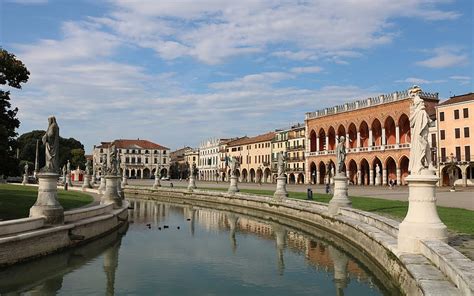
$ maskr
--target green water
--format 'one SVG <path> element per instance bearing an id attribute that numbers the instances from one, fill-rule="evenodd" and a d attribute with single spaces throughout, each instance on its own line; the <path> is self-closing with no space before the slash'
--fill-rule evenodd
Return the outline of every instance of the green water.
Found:
<path id="1" fill-rule="evenodd" d="M 380 276 L 376 277 L 345 247 L 332 245 L 329 240 L 318 238 L 277 222 L 278 219 L 252 217 L 228 211 L 220 211 L 188 205 L 176 205 L 150 201 L 132 201 L 133 210 L 129 210 L 129 225 L 105 237 L 80 247 L 0 271 L 0 294 L 5 295 L 95 295 L 373 295 L 394 294 Z"/>

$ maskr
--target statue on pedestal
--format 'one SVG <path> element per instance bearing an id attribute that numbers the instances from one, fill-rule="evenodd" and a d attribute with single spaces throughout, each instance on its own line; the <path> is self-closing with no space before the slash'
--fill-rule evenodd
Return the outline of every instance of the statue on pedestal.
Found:
<path id="1" fill-rule="evenodd" d="M 71 173 L 70 162 L 68 159 L 67 164 L 67 173 L 70 174 Z"/>
<path id="2" fill-rule="evenodd" d="M 336 149 L 337 163 L 337 173 L 338 175 L 343 173 L 344 166 L 346 157 L 345 138 L 344 136 L 340 136 L 338 142 Z"/>
<path id="3" fill-rule="evenodd" d="M 277 154 L 277 165 L 278 177 L 282 177 L 284 175 L 286 168 L 286 157 L 284 153 L 282 151 Z"/>
<path id="4" fill-rule="evenodd" d="M 87 175 L 91 175 L 90 160 L 88 159 L 87 161 L 86 159 L 85 172 Z"/>
<path id="5" fill-rule="evenodd" d="M 28 175 L 28 173 L 29 167 L 28 162 L 26 162 L 24 168 L 24 174 L 27 175 Z"/>
<path id="6" fill-rule="evenodd" d="M 57 173 L 59 169 L 58 164 L 59 142 L 59 128 L 57 124 L 56 120 L 54 116 L 50 116 L 48 119 L 48 126 L 47 130 L 45 134 L 42 138 L 42 141 L 46 148 L 45 155 L 45 167 L 42 168 L 41 172 Z"/>
<path id="7" fill-rule="evenodd" d="M 421 88 L 417 86 L 413 86 L 409 91 L 409 95 L 413 97 L 413 102 L 411 108 L 410 118 L 411 136 L 411 144 L 409 166 L 410 174 L 415 175 L 420 174 L 422 170 L 432 168 L 430 145 L 428 139 L 431 120 L 425 109 L 424 100 L 420 98 Z"/>
<path id="8" fill-rule="evenodd" d="M 110 165 L 108 170 L 107 171 L 108 174 L 111 175 L 117 175 L 117 151 L 115 146 L 111 146 L 110 149 L 109 160 L 110 158 Z"/>
<path id="9" fill-rule="evenodd" d="M 231 176 L 236 176 L 236 172 L 237 170 L 240 166 L 240 164 L 237 158 L 235 157 L 231 157 L 229 160 L 230 168 L 231 172 Z"/>
<path id="10" fill-rule="evenodd" d="M 101 175 L 104 176 L 106 175 L 107 171 L 107 155 L 105 154 L 103 154 L 101 158 Z"/>

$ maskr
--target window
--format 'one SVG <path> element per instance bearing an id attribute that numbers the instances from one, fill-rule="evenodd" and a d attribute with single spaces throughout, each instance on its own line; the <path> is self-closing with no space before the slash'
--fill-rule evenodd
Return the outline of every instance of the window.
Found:
<path id="1" fill-rule="evenodd" d="M 466 146 L 464 147 L 465 149 L 465 161 L 471 161 L 470 154 L 470 146 Z"/>
<path id="2" fill-rule="evenodd" d="M 166 150 L 163 150 L 163 155 L 166 155 Z"/>
<path id="3" fill-rule="evenodd" d="M 431 134 L 431 147 L 437 147 L 436 138 L 436 134 Z"/>
<path id="4" fill-rule="evenodd" d="M 446 162 L 446 148 L 441 148 L 441 162 Z"/>
<path id="5" fill-rule="evenodd" d="M 445 130 L 440 130 L 440 138 L 441 140 L 445 140 Z"/>
<path id="6" fill-rule="evenodd" d="M 469 138 L 470 137 L 469 132 L 469 127 L 464 127 L 464 136 L 465 138 Z"/>
<path id="7" fill-rule="evenodd" d="M 456 148 L 455 146 L 455 156 L 457 161 L 460 161 L 461 159 L 461 147 L 457 146 Z"/>
<path id="8" fill-rule="evenodd" d="M 469 116 L 469 109 L 467 108 L 463 108 L 463 118 L 468 118 Z"/>
<path id="9" fill-rule="evenodd" d="M 455 138 L 460 138 L 460 128 L 455 128 Z"/>
<path id="10" fill-rule="evenodd" d="M 459 110 L 454 110 L 454 119 L 459 119 Z"/>
<path id="11" fill-rule="evenodd" d="M 440 121 L 444 121 L 444 112 L 441 112 L 439 113 Z"/>

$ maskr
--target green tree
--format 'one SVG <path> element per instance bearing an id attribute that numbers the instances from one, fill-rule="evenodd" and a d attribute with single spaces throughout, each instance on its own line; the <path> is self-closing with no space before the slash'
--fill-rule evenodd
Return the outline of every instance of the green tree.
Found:
<path id="1" fill-rule="evenodd" d="M 15 146 L 16 148 L 15 138 L 17 134 L 15 129 L 19 127 L 20 122 L 16 116 L 19 108 L 11 108 L 10 97 L 10 92 L 2 89 L 0 91 L 0 171 L 0 175 L 17 175 L 20 173 L 18 169 L 19 165 L 19 161 L 15 157 Z M 1 48 L 0 49 L 0 85 L 7 85 L 14 88 L 21 89 L 21 83 L 27 82 L 30 74 L 25 65 L 12 54 Z"/>
<path id="2" fill-rule="evenodd" d="M 78 166 L 82 169 L 85 169 L 85 163 L 86 159 L 85 157 L 85 153 L 84 149 L 80 148 L 75 148 L 77 149 L 73 149 L 70 151 L 71 155 L 71 167 L 73 168 L 77 168 Z"/>

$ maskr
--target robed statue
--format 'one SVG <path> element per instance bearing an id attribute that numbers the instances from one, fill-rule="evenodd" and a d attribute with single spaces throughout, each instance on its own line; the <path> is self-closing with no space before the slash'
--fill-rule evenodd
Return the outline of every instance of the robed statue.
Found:
<path id="1" fill-rule="evenodd" d="M 286 157 L 284 153 L 282 151 L 277 154 L 277 171 L 278 177 L 280 177 L 284 175 L 286 167 Z"/>
<path id="2" fill-rule="evenodd" d="M 343 173 L 344 165 L 346 157 L 345 141 L 345 137 L 344 136 L 340 136 L 338 140 L 338 143 L 336 148 L 337 166 L 337 173 L 338 175 Z"/>
<path id="3" fill-rule="evenodd" d="M 59 142 L 59 129 L 58 125 L 54 116 L 50 116 L 48 119 L 48 126 L 47 130 L 45 134 L 42 138 L 42 142 L 45 146 L 45 167 L 43 167 L 41 171 L 44 172 L 57 173 L 59 169 L 58 164 Z"/>
<path id="4" fill-rule="evenodd" d="M 117 175 L 117 150 L 115 146 L 116 145 L 114 145 L 109 148 L 109 157 L 110 163 L 109 170 L 107 171 L 109 175 L 113 175 L 113 176 Z"/>
<path id="5" fill-rule="evenodd" d="M 107 174 L 107 155 L 105 154 L 103 154 L 101 158 L 101 175 L 104 176 Z"/>
<path id="6" fill-rule="evenodd" d="M 27 162 L 26 161 L 24 168 L 24 174 L 27 175 L 28 175 L 29 166 Z"/>
<path id="7" fill-rule="evenodd" d="M 240 167 L 240 164 L 237 158 L 235 157 L 230 157 L 232 158 L 228 158 L 229 166 L 230 166 L 231 176 L 236 176 L 237 169 Z"/>
<path id="8" fill-rule="evenodd" d="M 86 160 L 86 164 L 85 171 L 86 175 L 91 175 L 91 166 L 90 168 L 91 163 L 90 159 L 88 159 Z"/>
<path id="9" fill-rule="evenodd" d="M 158 179 L 161 177 L 160 166 L 157 162 L 155 170 L 155 178 L 159 178 Z"/>
<path id="10" fill-rule="evenodd" d="M 421 170 L 427 169 L 431 167 L 431 151 L 428 139 L 431 120 L 425 109 L 424 100 L 420 98 L 421 88 L 417 86 L 413 86 L 409 91 L 410 96 L 413 98 L 410 115 L 411 139 L 411 144 L 409 166 L 409 170 L 412 175 L 421 174 Z"/>

